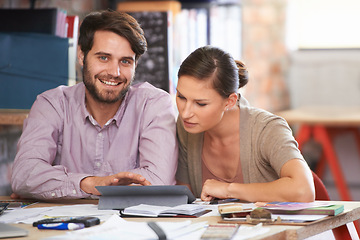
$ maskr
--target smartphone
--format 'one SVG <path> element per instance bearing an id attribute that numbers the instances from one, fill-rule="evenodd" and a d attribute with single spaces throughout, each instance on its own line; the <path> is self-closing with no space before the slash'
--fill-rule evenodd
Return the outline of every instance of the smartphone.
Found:
<path id="1" fill-rule="evenodd" d="M 100 219 L 96 217 L 83 216 L 81 217 L 61 217 L 44 219 L 34 222 L 33 221 L 33 226 L 36 227 L 41 224 L 60 223 L 83 223 L 85 227 L 89 227 L 100 224 Z"/>

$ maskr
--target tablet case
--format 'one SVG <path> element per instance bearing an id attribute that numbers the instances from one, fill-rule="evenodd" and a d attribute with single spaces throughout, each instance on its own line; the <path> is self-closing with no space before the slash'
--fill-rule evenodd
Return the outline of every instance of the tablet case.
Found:
<path id="1" fill-rule="evenodd" d="M 97 189 L 101 194 L 99 201 L 98 208 L 100 210 L 123 209 L 127 207 L 133 206 L 141 204 L 147 204 L 161 206 L 167 206 L 171 207 L 176 206 L 181 204 L 192 203 L 196 199 L 187 186 L 179 185 L 153 185 L 151 186 L 96 186 Z"/>

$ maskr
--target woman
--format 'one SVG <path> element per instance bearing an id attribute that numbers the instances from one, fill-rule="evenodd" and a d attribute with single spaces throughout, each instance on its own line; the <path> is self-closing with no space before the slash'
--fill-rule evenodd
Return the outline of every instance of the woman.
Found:
<path id="1" fill-rule="evenodd" d="M 243 87 L 248 81 L 247 71 L 243 63 L 236 61 L 227 53 L 216 47 L 206 46 L 196 50 L 187 57 L 181 65 L 178 74 L 177 96 L 176 100 L 179 116 L 177 123 L 179 146 L 179 162 L 176 176 L 178 184 L 187 185 L 195 195 L 205 201 L 209 201 L 215 198 L 236 198 L 251 202 L 266 201 L 286 201 L 307 202 L 314 201 L 315 195 L 312 174 L 310 169 L 297 147 L 297 143 L 293 138 L 291 130 L 285 120 L 266 111 L 252 107 L 248 103 L 241 95 L 237 93 L 239 88 Z"/>

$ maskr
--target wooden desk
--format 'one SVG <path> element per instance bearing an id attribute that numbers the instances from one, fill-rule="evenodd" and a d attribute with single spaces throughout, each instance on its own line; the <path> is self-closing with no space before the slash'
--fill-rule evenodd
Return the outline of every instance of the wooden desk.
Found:
<path id="1" fill-rule="evenodd" d="M 254 240 L 261 240 L 259 239 L 273 240 L 277 239 L 292 240 L 303 239 L 332 229 L 337 227 L 354 221 L 360 218 L 360 202 L 350 201 L 331 201 L 335 204 L 344 204 L 344 212 L 336 216 L 323 219 L 323 220 L 312 223 L 306 226 L 273 225 L 267 225 L 270 229 L 270 231 L 262 235 L 250 239 Z M 18 238 L 11 238 L 15 240 L 37 239 L 64 234 L 64 231 L 48 230 L 40 230 L 28 224 L 14 224 L 14 225 L 28 230 L 29 234 L 28 237 Z M 55 201 L 47 203 L 39 203 L 30 207 L 48 207 L 56 205 L 73 204 L 97 204 L 97 200 L 65 200 L 60 201 Z M 221 216 L 210 216 L 212 217 L 191 218 L 192 222 L 203 221 L 208 221 L 208 223 L 216 223 L 221 220 Z M 180 218 L 151 218 L 151 220 L 164 221 L 183 221 L 186 219 Z M 128 218 L 127 221 L 147 221 L 147 218 Z M 6 200 L 10 197 L 0 197 L 0 200 Z"/>
<path id="2" fill-rule="evenodd" d="M 27 118 L 29 111 L 30 110 L 25 110 L 7 109 L 0 109 L 0 125 L 23 125 L 23 121 Z"/>
<path id="3" fill-rule="evenodd" d="M 336 153 L 333 143 L 336 136 L 338 134 L 345 131 L 353 133 L 357 142 L 358 149 L 360 153 L 360 135 L 359 131 L 360 123 L 360 107 L 318 106 L 313 106 L 311 107 L 305 107 L 276 113 L 276 114 L 285 118 L 290 125 L 299 125 L 299 130 L 297 131 L 296 138 L 300 149 L 303 147 L 304 143 L 312 138 L 322 145 L 322 157 L 315 171 L 317 175 L 321 178 L 324 172 L 325 165 L 327 163 L 334 178 L 337 189 L 342 200 L 351 200 L 351 196 Z"/>

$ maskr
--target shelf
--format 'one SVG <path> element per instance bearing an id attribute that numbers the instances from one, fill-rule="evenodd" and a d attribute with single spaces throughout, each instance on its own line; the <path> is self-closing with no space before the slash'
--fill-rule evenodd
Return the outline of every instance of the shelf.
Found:
<path id="1" fill-rule="evenodd" d="M 27 117 L 29 112 L 29 110 L 25 110 L 9 109 L 0 109 L 0 125 L 20 125 L 22 126 L 24 121 Z"/>

